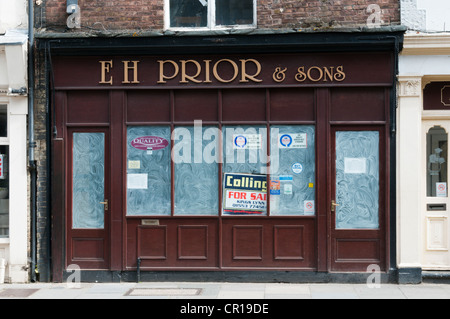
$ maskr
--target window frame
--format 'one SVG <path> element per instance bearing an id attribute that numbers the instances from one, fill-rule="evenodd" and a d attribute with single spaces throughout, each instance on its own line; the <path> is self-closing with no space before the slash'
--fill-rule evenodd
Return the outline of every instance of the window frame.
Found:
<path id="1" fill-rule="evenodd" d="M 164 26 L 165 30 L 182 31 L 196 31 L 219 30 L 244 29 L 253 29 L 257 27 L 257 0 L 253 0 L 253 24 L 231 25 L 216 25 L 216 2 L 221 0 L 209 0 L 212 2 L 208 4 L 207 23 L 207 27 L 173 27 L 170 25 L 171 21 L 170 16 L 170 0 L 164 0 Z"/>
<path id="2" fill-rule="evenodd" d="M 0 105 L 2 106 L 6 106 L 6 116 L 7 128 L 6 137 L 1 137 L 0 135 L 0 146 L 4 146 L 8 148 L 8 155 L 10 159 L 11 153 L 10 138 L 10 114 L 9 109 L 10 111 L 10 106 L 9 102 L 5 99 L 0 98 Z M 6 236 L 0 236 L 0 244 L 4 243 L 8 243 L 10 238 L 10 232 L 11 228 L 10 225 L 11 221 L 9 221 L 8 230 L 8 235 Z M 8 192 L 10 192 L 11 188 L 10 181 L 11 183 L 10 176 L 10 169 L 8 169 Z M 8 210 L 8 215 L 10 219 L 11 213 L 11 203 Z M 9 195 L 8 198 L 10 198 Z"/>
<path id="3" fill-rule="evenodd" d="M 6 106 L 6 117 L 7 129 L 6 136 L 0 136 L 0 145 L 9 145 L 9 139 L 10 133 L 9 135 L 10 129 L 10 121 L 9 108 L 9 104 L 1 99 L 0 100 L 0 106 Z"/>

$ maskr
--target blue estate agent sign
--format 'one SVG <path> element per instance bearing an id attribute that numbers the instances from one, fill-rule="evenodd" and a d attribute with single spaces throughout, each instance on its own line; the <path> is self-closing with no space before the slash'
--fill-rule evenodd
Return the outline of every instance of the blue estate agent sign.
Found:
<path id="1" fill-rule="evenodd" d="M 224 214 L 233 215 L 262 214 L 266 211 L 267 203 L 267 177 L 263 175 L 241 174 L 225 173 L 224 177 L 223 210 Z"/>

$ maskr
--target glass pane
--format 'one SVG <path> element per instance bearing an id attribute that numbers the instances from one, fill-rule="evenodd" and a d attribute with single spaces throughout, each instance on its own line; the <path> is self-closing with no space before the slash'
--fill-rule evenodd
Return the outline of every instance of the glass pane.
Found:
<path id="1" fill-rule="evenodd" d="M 315 215 L 315 130 L 314 126 L 272 126 L 271 131 L 271 174 L 270 207 L 271 215 Z"/>
<path id="2" fill-rule="evenodd" d="M 5 238 L 9 237 L 9 185 L 8 162 L 8 158 L 9 150 L 8 146 L 0 146 L 0 238 Z"/>
<path id="3" fill-rule="evenodd" d="M 208 0 L 170 0 L 170 27 L 207 27 L 208 4 Z"/>
<path id="4" fill-rule="evenodd" d="M 217 158 L 219 137 L 218 132 L 218 128 L 210 127 L 177 127 L 174 132 L 173 136 L 174 140 L 173 159 L 175 163 L 175 215 L 218 215 L 218 203 L 219 199 L 218 180 L 218 163 Z"/>
<path id="5" fill-rule="evenodd" d="M 171 167 L 170 155 L 171 151 L 170 140 L 170 127 L 166 126 L 139 126 L 137 127 L 128 127 L 127 132 L 127 215 L 142 215 L 146 216 L 157 215 L 171 215 Z"/>
<path id="6" fill-rule="evenodd" d="M 438 126 L 431 128 L 427 134 L 427 197 L 447 197 L 447 173 L 448 151 L 448 135 L 444 129 Z"/>
<path id="7" fill-rule="evenodd" d="M 0 137 L 7 137 L 7 105 L 0 105 Z"/>
<path id="8" fill-rule="evenodd" d="M 336 210 L 336 229 L 377 229 L 379 226 L 379 132 L 362 131 L 360 132 L 336 132 L 336 203 L 340 205 Z"/>
<path id="9" fill-rule="evenodd" d="M 216 25 L 248 25 L 253 24 L 254 20 L 253 18 L 254 12 L 254 0 L 216 0 Z"/>
<path id="10" fill-rule="evenodd" d="M 104 184 L 104 179 L 105 173 L 104 169 L 105 159 L 105 133 L 74 133 L 73 138 L 73 229 L 104 229 L 104 205 L 100 203 L 105 201 Z"/>
<path id="11" fill-rule="evenodd" d="M 266 215 L 267 209 L 267 128 L 255 126 L 229 126 L 223 128 L 224 140 L 223 147 L 224 157 L 223 172 L 228 174 L 224 174 L 223 207 L 223 213 L 226 215 Z"/>

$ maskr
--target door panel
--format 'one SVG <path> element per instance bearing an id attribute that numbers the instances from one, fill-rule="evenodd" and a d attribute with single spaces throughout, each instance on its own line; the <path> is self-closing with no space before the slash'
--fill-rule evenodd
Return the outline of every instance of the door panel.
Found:
<path id="1" fill-rule="evenodd" d="M 386 255 L 385 194 L 386 185 L 384 154 L 385 150 L 384 128 L 372 127 L 333 127 L 332 131 L 331 144 L 332 150 L 331 199 L 330 203 L 331 229 L 331 271 L 365 271 L 370 264 L 377 264 L 382 270 L 386 268 Z"/>
<path id="2" fill-rule="evenodd" d="M 424 205 L 422 205 L 422 236 L 423 240 L 422 257 L 423 269 L 430 270 L 446 270 L 450 269 L 450 246 L 449 231 L 450 233 L 449 217 L 450 201 L 448 195 L 448 132 L 450 132 L 450 121 L 424 121 L 423 126 L 423 141 L 422 154 L 424 154 L 422 165 L 425 176 L 422 183 L 422 196 Z"/>
<path id="3" fill-rule="evenodd" d="M 68 154 L 70 170 L 68 174 L 69 187 L 68 212 L 67 264 L 76 264 L 83 269 L 109 269 L 109 245 L 108 236 L 109 222 L 108 218 L 109 204 L 109 158 L 107 149 L 108 141 L 108 134 L 106 130 L 79 130 L 73 129 L 69 131 L 70 140 Z"/>

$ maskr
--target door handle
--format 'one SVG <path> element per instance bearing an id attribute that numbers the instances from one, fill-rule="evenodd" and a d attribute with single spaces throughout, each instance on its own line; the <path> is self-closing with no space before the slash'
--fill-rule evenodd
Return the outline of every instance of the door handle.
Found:
<path id="1" fill-rule="evenodd" d="M 109 207 L 109 203 L 107 199 L 103 202 L 101 202 L 99 203 L 105 205 L 104 209 L 106 210 L 104 211 L 108 211 Z"/>
<path id="2" fill-rule="evenodd" d="M 341 206 L 334 201 L 336 200 L 332 200 L 331 203 L 331 211 L 334 212 L 336 211 L 336 207 L 339 206 Z"/>

